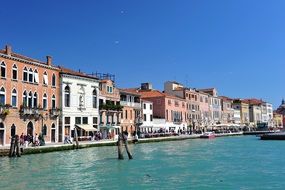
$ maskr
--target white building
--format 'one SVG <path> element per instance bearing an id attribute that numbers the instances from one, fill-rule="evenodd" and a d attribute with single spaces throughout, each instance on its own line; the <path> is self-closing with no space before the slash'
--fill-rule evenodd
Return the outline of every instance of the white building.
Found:
<path id="1" fill-rule="evenodd" d="M 142 101 L 142 125 L 140 127 L 141 132 L 151 132 L 152 129 L 154 124 L 153 123 L 153 103 L 149 101 L 143 100 Z"/>
<path id="2" fill-rule="evenodd" d="M 61 100 L 62 108 L 62 115 L 60 119 L 60 125 L 63 133 L 62 140 L 65 136 L 74 137 L 74 132 L 75 126 L 78 130 L 78 136 L 82 138 L 85 137 L 85 139 L 95 131 L 97 131 L 98 126 L 99 108 L 99 101 L 98 97 L 99 93 L 99 82 L 97 78 L 89 76 L 85 74 L 67 69 L 62 68 L 60 75 Z"/>
<path id="3" fill-rule="evenodd" d="M 268 123 L 268 126 L 271 126 L 269 127 L 273 126 L 273 108 L 272 104 L 265 102 L 263 102 L 261 106 L 262 116 L 262 122 L 264 123 Z"/>

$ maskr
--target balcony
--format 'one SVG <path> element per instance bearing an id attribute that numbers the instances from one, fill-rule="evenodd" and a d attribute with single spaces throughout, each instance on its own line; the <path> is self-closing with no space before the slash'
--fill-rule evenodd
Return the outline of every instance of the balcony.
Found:
<path id="1" fill-rule="evenodd" d="M 21 107 L 20 109 L 20 113 L 23 115 L 39 115 L 39 113 L 40 109 L 38 108 L 33 108 L 25 107 Z"/>
<path id="2" fill-rule="evenodd" d="M 135 109 L 141 109 L 141 104 L 137 102 L 130 102 L 124 101 L 120 101 L 120 104 L 123 106 L 133 107 Z"/>
<path id="3" fill-rule="evenodd" d="M 139 117 L 135 119 L 135 124 L 138 125 L 142 125 L 143 123 L 143 119 Z"/>
<path id="4" fill-rule="evenodd" d="M 173 122 L 174 124 L 179 125 L 182 123 L 182 120 L 175 119 Z"/>
<path id="5" fill-rule="evenodd" d="M 99 109 L 101 111 L 113 111 L 115 112 L 122 111 L 123 107 L 122 105 L 107 104 L 100 104 Z"/>
<path id="6" fill-rule="evenodd" d="M 62 111 L 58 108 L 53 108 L 49 110 L 51 118 L 52 117 L 58 117 L 60 115 L 60 111 Z"/>
<path id="7" fill-rule="evenodd" d="M 10 114 L 10 110 L 8 109 L 12 106 L 8 105 L 4 105 L 6 106 L 0 106 L 0 115 L 1 117 L 5 117 Z"/>

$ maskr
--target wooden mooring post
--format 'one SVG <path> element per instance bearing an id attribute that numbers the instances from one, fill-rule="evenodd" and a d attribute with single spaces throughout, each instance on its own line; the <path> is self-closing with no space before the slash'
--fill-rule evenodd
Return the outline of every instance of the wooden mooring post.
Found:
<path id="1" fill-rule="evenodd" d="M 122 151 L 122 146 L 123 142 L 125 144 L 125 148 L 128 155 L 129 159 L 133 159 L 133 157 L 129 149 L 128 144 L 127 137 L 124 136 L 126 135 L 119 133 L 119 136 L 117 144 L 118 146 L 118 159 L 122 160 L 123 159 L 124 159 Z"/>
<path id="2" fill-rule="evenodd" d="M 10 148 L 9 157 L 14 157 L 16 156 L 21 157 L 20 146 L 20 140 L 18 135 L 14 135 L 16 136 L 12 137 L 11 142 Z"/>
<path id="3" fill-rule="evenodd" d="M 75 126 L 74 130 L 74 134 L 76 143 L 76 149 L 80 148 L 79 147 L 78 136 L 77 129 Z"/>

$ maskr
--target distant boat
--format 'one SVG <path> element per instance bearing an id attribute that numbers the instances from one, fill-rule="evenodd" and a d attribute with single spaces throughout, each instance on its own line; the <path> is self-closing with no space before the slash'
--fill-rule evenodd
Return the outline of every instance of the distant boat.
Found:
<path id="1" fill-rule="evenodd" d="M 199 137 L 201 138 L 205 138 L 210 139 L 215 138 L 215 133 L 213 132 L 206 132 Z"/>

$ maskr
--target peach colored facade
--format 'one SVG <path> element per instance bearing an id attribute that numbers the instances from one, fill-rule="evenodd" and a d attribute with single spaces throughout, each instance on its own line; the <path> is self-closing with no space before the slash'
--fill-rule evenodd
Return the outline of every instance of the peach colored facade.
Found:
<path id="1" fill-rule="evenodd" d="M 121 120 L 121 130 L 123 131 L 127 131 L 130 137 L 135 132 L 137 127 L 140 122 L 139 120 L 141 117 L 141 103 L 140 96 L 138 93 L 127 91 L 129 90 L 122 90 L 124 89 L 120 90 L 120 105 L 124 107 L 123 108 Z"/>
<path id="2" fill-rule="evenodd" d="M 5 96 L 5 101 L 0 103 L 4 105 L 5 104 L 13 106 L 9 108 L 1 108 L 4 109 L 9 109 L 9 114 L 4 116 L 1 113 L 0 126 L 0 145 L 8 145 L 10 142 L 11 135 L 18 135 L 30 133 L 32 135 L 39 134 L 43 132 L 45 133 L 45 142 L 57 142 L 58 138 L 58 114 L 54 110 L 59 107 L 59 99 L 60 95 L 59 86 L 59 68 L 52 66 L 52 59 L 48 55 L 47 64 L 12 52 L 11 47 L 7 46 L 5 50 L 0 50 L 0 57 L 1 71 L 0 88 Z"/>
<path id="3" fill-rule="evenodd" d="M 209 101 L 210 101 L 209 98 L 209 94 L 201 92 L 199 92 L 199 98 L 200 104 L 199 102 L 200 108 L 200 126 L 203 128 L 209 125 L 210 123 L 211 117 Z"/>

